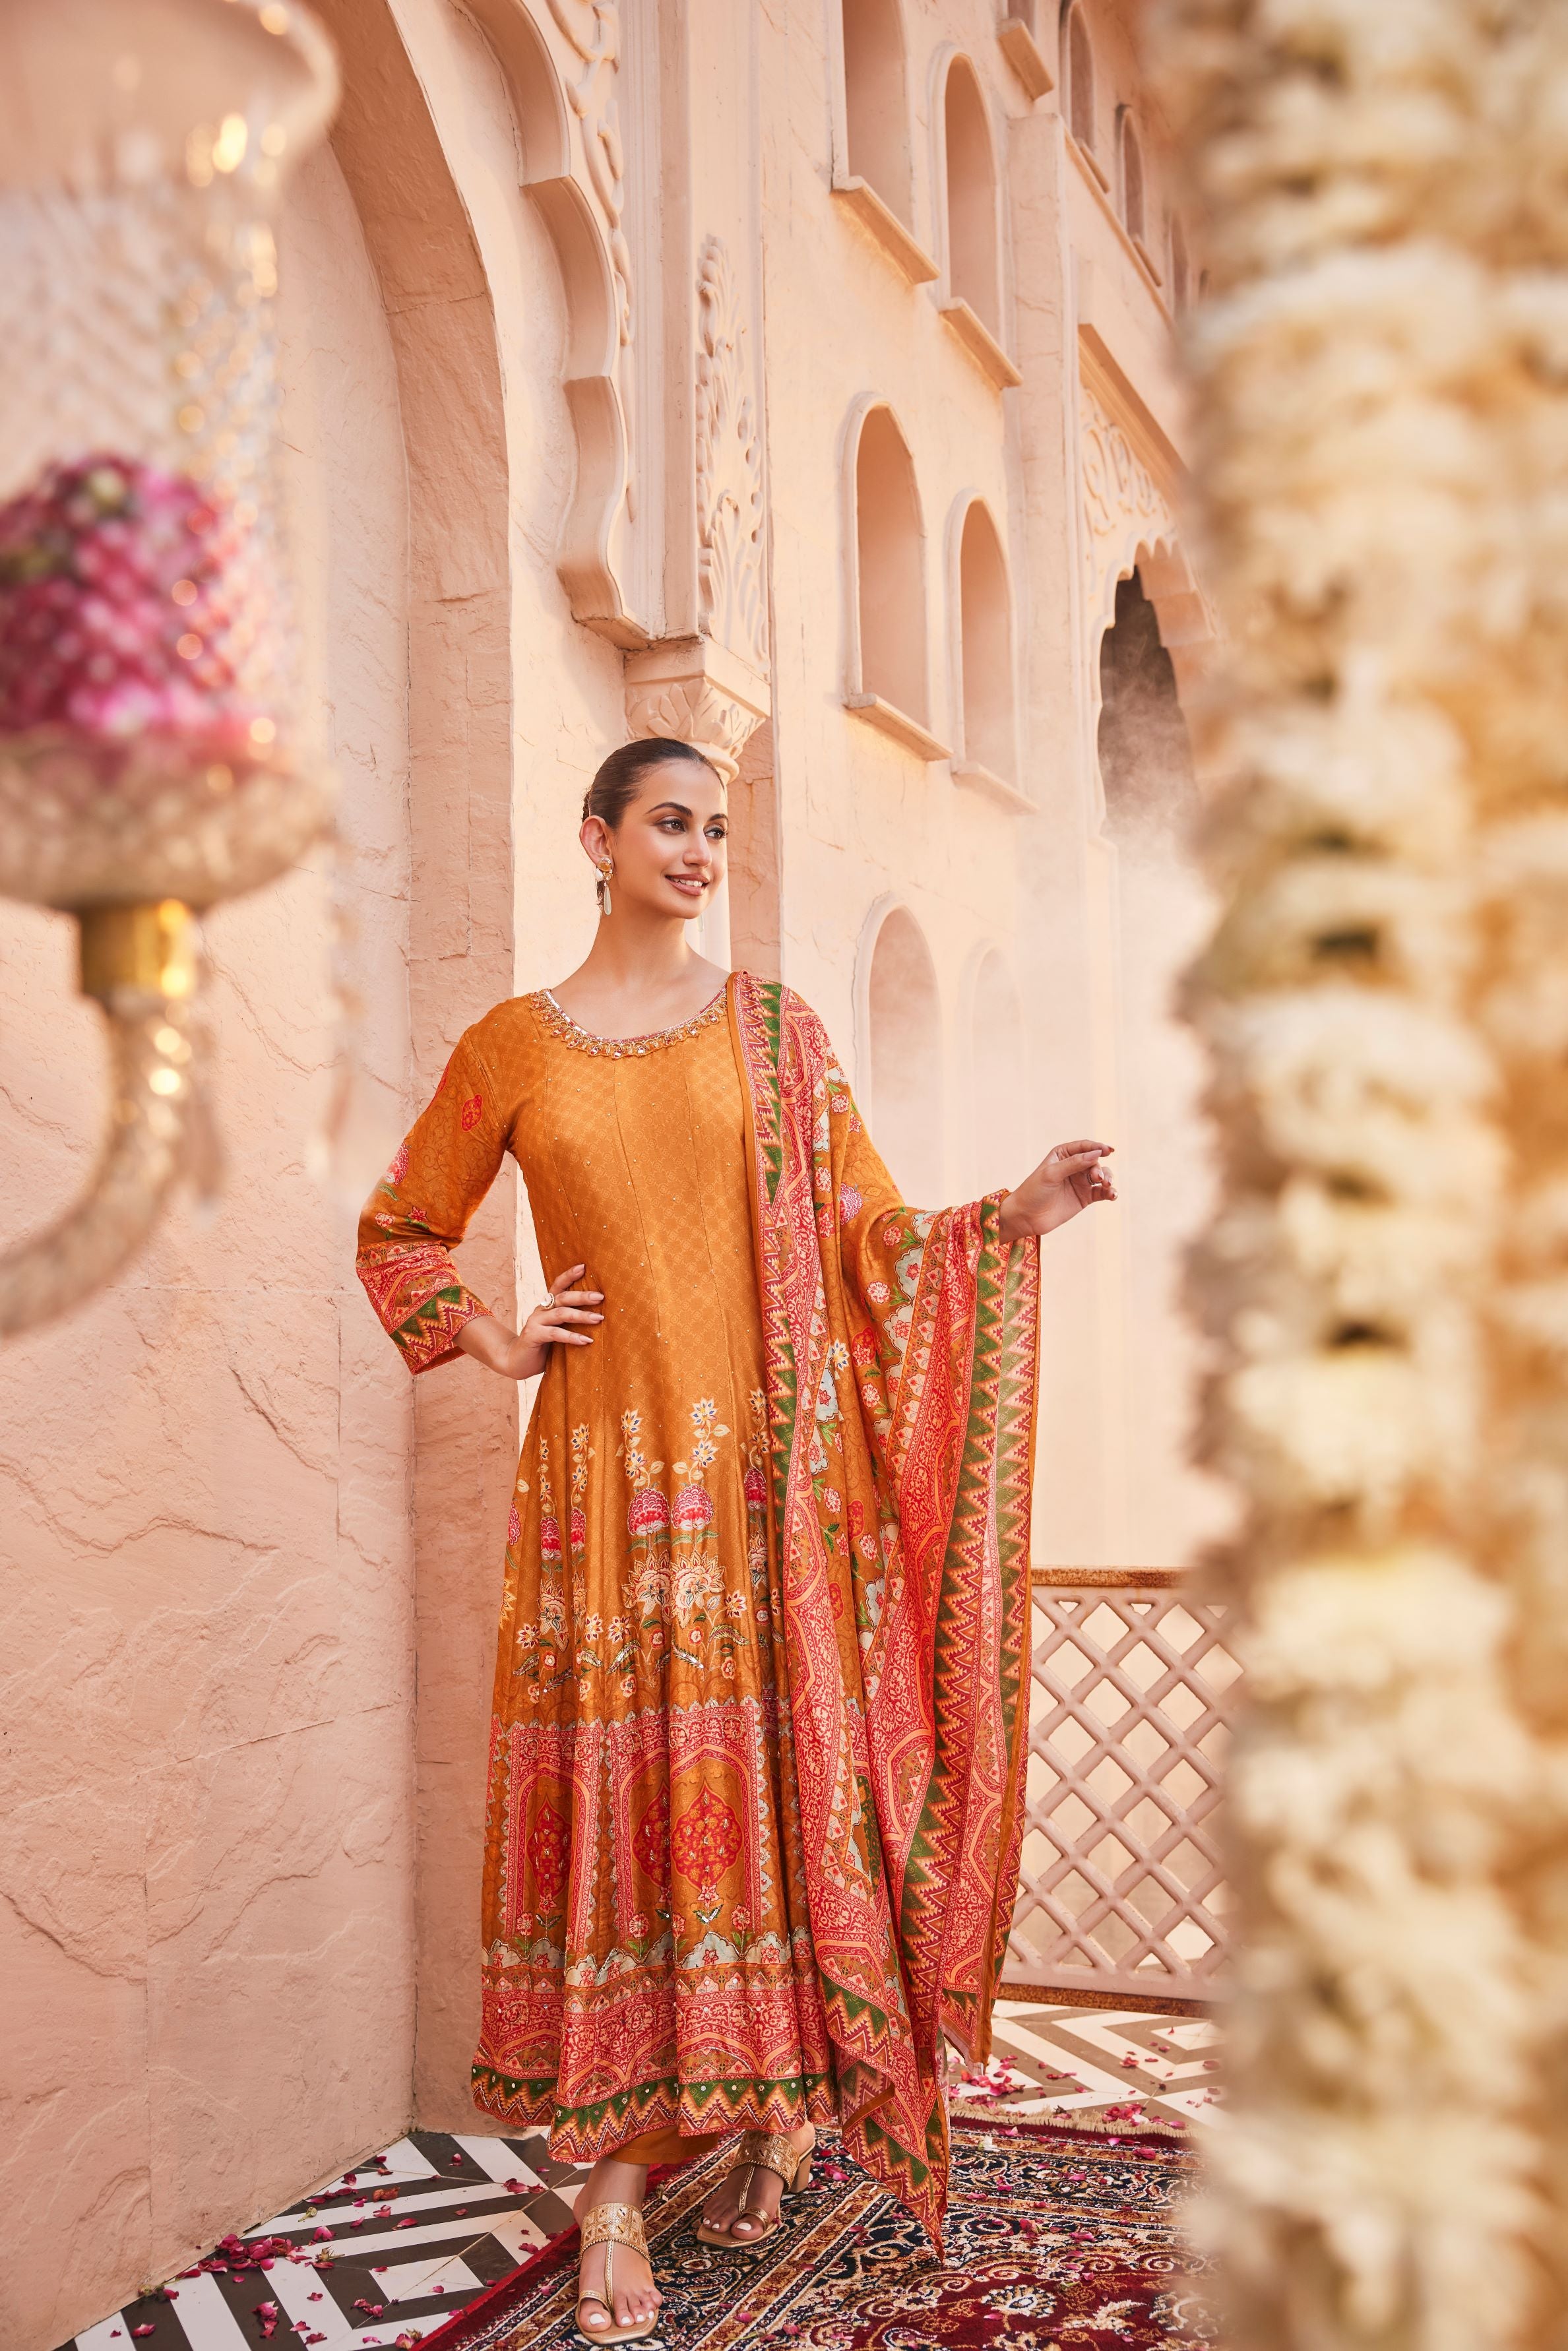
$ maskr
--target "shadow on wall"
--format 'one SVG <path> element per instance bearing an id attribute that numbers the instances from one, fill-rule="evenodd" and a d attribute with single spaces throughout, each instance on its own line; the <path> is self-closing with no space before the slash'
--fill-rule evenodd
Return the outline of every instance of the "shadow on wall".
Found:
<path id="1" fill-rule="evenodd" d="M 1188 731 L 1179 700 L 1174 666 L 1160 637 L 1157 615 L 1136 571 L 1118 583 L 1114 623 L 1103 640 L 1101 658 L 1102 706 L 1098 734 L 1098 755 L 1106 810 L 1105 831 L 1125 857 L 1182 857 L 1198 807 Z"/>
<path id="2" fill-rule="evenodd" d="M 1102 642 L 1099 757 L 1105 807 L 1104 836 L 1115 846 L 1118 917 L 1117 1053 L 1121 1110 L 1117 1160 L 1124 1276 L 1126 1458 L 1135 1468 L 1127 1491 L 1127 1556 L 1144 1564 L 1179 1565 L 1226 1527 L 1231 1508 L 1223 1488 L 1190 1466 L 1186 1453 L 1197 1395 L 1198 1355 L 1181 1304 L 1185 1253 L 1210 1210 L 1213 1194 L 1212 1144 L 1200 1104 L 1207 1071 L 1197 1040 L 1178 1016 L 1175 996 L 1181 976 L 1209 934 L 1214 904 L 1189 846 L 1200 802 L 1174 666 L 1141 578 L 1135 573 L 1118 586 L 1115 622 Z"/>

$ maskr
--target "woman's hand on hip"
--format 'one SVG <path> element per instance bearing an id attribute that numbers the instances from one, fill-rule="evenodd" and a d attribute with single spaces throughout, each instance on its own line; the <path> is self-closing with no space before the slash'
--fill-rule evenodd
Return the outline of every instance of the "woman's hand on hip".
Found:
<path id="1" fill-rule="evenodd" d="M 580 1262 L 555 1276 L 550 1283 L 550 1296 L 530 1311 L 519 1333 L 514 1334 L 494 1316 L 477 1316 L 459 1332 L 456 1343 L 464 1351 L 500 1375 L 519 1381 L 536 1376 L 545 1368 L 551 1345 L 584 1347 L 591 1344 L 591 1333 L 579 1326 L 599 1324 L 604 1318 L 596 1309 L 603 1302 L 601 1291 L 570 1288 L 586 1270 Z"/>
<path id="2" fill-rule="evenodd" d="M 1004 1199 L 1000 1212 L 1000 1238 L 1009 1243 L 1032 1235 L 1042 1235 L 1065 1223 L 1089 1205 L 1116 1198 L 1115 1186 L 1103 1163 L 1114 1147 L 1082 1139 L 1056 1145 L 1029 1177 Z"/>

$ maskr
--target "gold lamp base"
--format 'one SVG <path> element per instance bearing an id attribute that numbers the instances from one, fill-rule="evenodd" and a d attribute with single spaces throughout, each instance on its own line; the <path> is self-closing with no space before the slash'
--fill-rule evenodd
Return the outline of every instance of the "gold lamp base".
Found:
<path id="1" fill-rule="evenodd" d="M 191 1160 L 193 1135 L 200 1133 L 198 1043 L 191 1029 L 191 1005 L 197 983 L 195 921 L 183 901 L 172 900 L 78 909 L 81 990 L 99 1003 L 106 1018 L 111 1061 L 111 1102 L 103 1151 L 85 1194 L 52 1226 L 0 1254 L 0 1339 L 31 1330 L 80 1303 L 118 1273 L 155 1224 L 171 1186 Z"/>
<path id="2" fill-rule="evenodd" d="M 120 989 L 177 1002 L 191 998 L 196 987 L 195 925 L 190 909 L 179 899 L 168 899 L 154 903 L 87 907 L 78 911 L 81 993 L 109 1006 Z"/>

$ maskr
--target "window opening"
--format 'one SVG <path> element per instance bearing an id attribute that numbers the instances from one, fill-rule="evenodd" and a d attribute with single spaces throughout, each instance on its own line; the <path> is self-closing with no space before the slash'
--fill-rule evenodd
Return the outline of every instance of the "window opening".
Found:
<path id="1" fill-rule="evenodd" d="M 1124 111 L 1122 118 L 1121 142 L 1123 217 L 1129 235 L 1141 244 L 1145 240 L 1145 180 L 1141 145 L 1135 127 L 1130 114 Z"/>
<path id="2" fill-rule="evenodd" d="M 841 14 L 848 162 L 850 175 L 862 178 L 908 228 L 912 224 L 911 182 L 903 35 L 897 0 L 842 0 Z"/>
<path id="3" fill-rule="evenodd" d="M 1095 117 L 1092 50 L 1081 8 L 1071 4 L 1064 14 L 1061 44 L 1061 69 L 1067 84 L 1067 108 L 1069 127 L 1074 139 L 1089 152 L 1093 152 Z"/>
<path id="4" fill-rule="evenodd" d="M 1005 559 L 997 528 L 986 507 L 977 499 L 971 503 L 965 519 L 960 544 L 959 580 L 959 630 L 965 759 L 1009 783 L 1015 780 L 1016 739 L 1010 597 Z"/>
<path id="5" fill-rule="evenodd" d="M 923 528 L 912 458 L 890 411 L 880 407 L 869 413 L 862 427 L 856 454 L 855 500 L 862 691 L 878 696 L 924 726 L 926 722 L 926 669 Z"/>
<path id="6" fill-rule="evenodd" d="M 1000 341 L 1001 319 L 998 235 L 996 165 L 983 98 L 975 72 L 967 59 L 955 59 L 946 75 L 944 107 L 948 276 L 950 295 L 967 303 L 994 339 Z"/>

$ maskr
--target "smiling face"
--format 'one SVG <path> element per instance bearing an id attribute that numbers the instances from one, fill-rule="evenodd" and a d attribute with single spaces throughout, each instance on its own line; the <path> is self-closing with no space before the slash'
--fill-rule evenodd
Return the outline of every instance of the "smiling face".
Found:
<path id="1" fill-rule="evenodd" d="M 580 840 L 597 867 L 608 858 L 614 869 L 611 885 L 613 911 L 692 917 L 701 913 L 726 873 L 727 821 L 726 786 L 707 765 L 688 759 L 657 761 L 642 774 L 637 793 L 612 831 L 596 816 L 584 820 Z"/>

